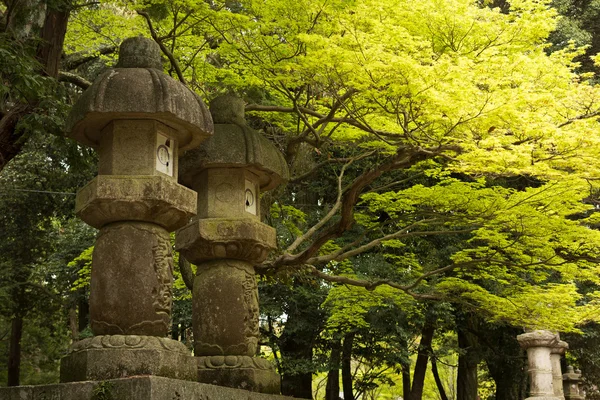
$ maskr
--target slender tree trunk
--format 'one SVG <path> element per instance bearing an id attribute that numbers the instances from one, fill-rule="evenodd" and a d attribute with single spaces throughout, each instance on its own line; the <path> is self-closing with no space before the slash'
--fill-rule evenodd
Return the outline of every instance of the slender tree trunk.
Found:
<path id="1" fill-rule="evenodd" d="M 9 348 L 8 367 L 8 379 L 7 386 L 19 386 L 20 382 L 21 347 L 21 341 L 23 330 L 23 320 L 22 316 L 18 315 L 13 318 L 11 325 L 11 332 Z"/>
<path id="2" fill-rule="evenodd" d="M 435 329 L 434 325 L 430 321 L 426 321 L 421 333 L 421 338 L 418 350 L 417 360 L 415 366 L 411 390 L 407 400 L 422 400 L 425 378 L 431 345 Z"/>
<path id="3" fill-rule="evenodd" d="M 78 323 L 77 312 L 77 308 L 75 304 L 72 304 L 69 309 L 68 317 L 69 319 L 69 326 L 71 333 L 71 340 L 74 341 L 78 340 L 79 334 Z"/>
<path id="4" fill-rule="evenodd" d="M 431 359 L 432 371 L 437 388 L 440 395 L 440 399 L 443 400 L 448 400 L 443 384 L 440 378 L 439 373 L 437 366 L 436 358 L 432 353 Z"/>
<path id="5" fill-rule="evenodd" d="M 80 332 L 87 328 L 89 324 L 89 304 L 85 297 L 83 292 L 80 299 L 78 303 L 78 331 Z"/>
<path id="6" fill-rule="evenodd" d="M 478 369 L 479 357 L 478 341 L 475 332 L 477 332 L 477 324 L 474 316 L 466 313 L 461 314 L 457 319 L 457 326 L 458 344 L 460 351 L 458 363 L 457 384 L 457 400 L 477 400 L 478 392 L 478 378 L 477 373 Z"/>
<path id="7" fill-rule="evenodd" d="M 353 342 L 355 337 L 355 333 L 351 332 L 346 335 L 343 342 L 342 353 L 342 358 L 341 362 L 342 366 L 342 381 L 344 397 L 344 400 L 354 400 L 353 389 L 352 372 L 351 368 L 352 354 Z"/>
<path id="8" fill-rule="evenodd" d="M 326 387 L 325 400 L 339 400 L 339 395 L 340 389 L 339 378 L 340 378 L 339 374 L 341 357 L 341 353 L 340 342 L 334 342 L 331 346 L 330 365 L 327 377 L 327 383 Z"/>
<path id="9" fill-rule="evenodd" d="M 411 390 L 411 384 L 410 367 L 410 363 L 403 363 L 401 366 L 402 379 L 403 389 L 403 398 L 405 399 L 409 399 L 410 394 Z"/>

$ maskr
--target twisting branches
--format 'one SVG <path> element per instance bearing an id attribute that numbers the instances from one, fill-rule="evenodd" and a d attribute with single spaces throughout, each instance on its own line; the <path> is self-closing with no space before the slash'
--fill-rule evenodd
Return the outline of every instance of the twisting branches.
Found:
<path id="1" fill-rule="evenodd" d="M 137 13 L 146 19 L 149 30 L 151 35 L 154 40 L 159 46 L 162 52 L 166 55 L 170 62 L 177 76 L 181 83 L 186 84 L 186 82 L 178 62 L 171 51 L 166 47 L 161 39 L 158 35 L 157 32 L 153 26 L 151 19 L 148 13 L 143 11 L 138 10 Z"/>

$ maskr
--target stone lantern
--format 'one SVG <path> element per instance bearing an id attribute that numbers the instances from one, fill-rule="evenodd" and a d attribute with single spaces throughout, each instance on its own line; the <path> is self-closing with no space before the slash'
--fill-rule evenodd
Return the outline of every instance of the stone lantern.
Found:
<path id="1" fill-rule="evenodd" d="M 567 366 L 567 372 L 562 376 L 563 381 L 564 395 L 566 400 L 584 400 L 585 396 L 583 391 L 581 387 L 582 375 L 580 370 L 576 370 L 571 366 Z"/>
<path id="2" fill-rule="evenodd" d="M 183 344 L 166 338 L 170 325 L 172 296 L 172 259 L 169 233 L 187 224 L 196 211 L 196 193 L 178 183 L 178 156 L 182 151 L 196 147 L 213 133 L 213 125 L 211 117 L 201 99 L 186 87 L 163 73 L 159 47 L 153 40 L 139 37 L 125 40 L 121 45 L 118 65 L 100 76 L 75 104 L 67 122 L 70 136 L 82 144 L 97 148 L 99 156 L 99 175 L 78 192 L 76 200 L 76 213 L 83 220 L 99 230 L 92 258 L 92 271 L 90 291 L 90 321 L 94 337 L 75 343 L 61 364 L 61 381 L 99 380 L 135 375 L 158 375 L 183 379 L 194 379 L 195 372 L 190 369 L 186 357 L 192 359 Z"/>
<path id="3" fill-rule="evenodd" d="M 267 360 L 256 357 L 259 335 L 258 293 L 254 266 L 264 261 L 276 244 L 275 230 L 260 221 L 260 192 L 274 188 L 289 177 L 287 165 L 281 153 L 269 141 L 247 126 L 244 117 L 244 101 L 232 96 L 222 96 L 211 102 L 210 108 L 215 124 L 215 134 L 198 148 L 187 153 L 181 160 L 180 182 L 198 192 L 197 219 L 177 232 L 176 248 L 184 257 L 198 267 L 193 288 L 193 311 L 194 351 L 198 361 L 198 381 L 266 393 L 278 393 L 280 389 L 280 378 Z"/>
<path id="4" fill-rule="evenodd" d="M 530 396 L 527 400 L 558 400 L 553 389 L 553 371 L 551 359 L 551 350 L 559 345 L 560 340 L 558 335 L 546 330 L 536 330 L 516 336 L 521 347 L 527 351 L 530 380 Z"/>

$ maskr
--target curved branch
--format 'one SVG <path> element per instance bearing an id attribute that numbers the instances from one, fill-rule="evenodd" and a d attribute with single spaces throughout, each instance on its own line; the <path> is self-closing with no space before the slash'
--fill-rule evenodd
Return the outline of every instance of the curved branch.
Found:
<path id="1" fill-rule="evenodd" d="M 181 70 L 178 62 L 173 55 L 162 42 L 152 24 L 149 14 L 143 11 L 137 11 L 137 13 L 145 18 L 147 22 L 150 33 L 155 42 L 158 44 L 162 51 L 167 57 L 176 73 L 180 82 L 186 85 L 185 79 Z"/>
<path id="2" fill-rule="evenodd" d="M 97 59 L 100 55 L 104 55 L 113 53 L 117 51 L 118 47 L 114 45 L 105 45 L 100 47 L 96 51 L 90 52 L 78 52 L 70 54 L 63 59 L 62 64 L 62 69 L 68 71 L 73 70 L 86 63 L 93 60 Z"/>
<path id="3" fill-rule="evenodd" d="M 389 158 L 387 162 L 383 163 L 372 169 L 365 172 L 357 178 L 354 181 L 344 192 L 341 201 L 341 218 L 334 224 L 320 233 L 307 249 L 298 254 L 294 255 L 287 253 L 280 256 L 274 261 L 274 265 L 294 265 L 305 264 L 307 260 L 314 256 L 327 241 L 340 236 L 354 224 L 354 207 L 363 191 L 365 187 L 381 176 L 385 172 L 392 170 L 409 167 L 420 161 L 433 157 L 440 154 L 443 148 L 439 148 L 433 151 L 407 146 L 399 149 L 395 155 Z"/>
<path id="4" fill-rule="evenodd" d="M 78 75 L 71 73 L 63 71 L 59 71 L 58 78 L 59 82 L 67 82 L 79 87 L 84 90 L 88 88 L 92 83 L 84 78 Z"/>

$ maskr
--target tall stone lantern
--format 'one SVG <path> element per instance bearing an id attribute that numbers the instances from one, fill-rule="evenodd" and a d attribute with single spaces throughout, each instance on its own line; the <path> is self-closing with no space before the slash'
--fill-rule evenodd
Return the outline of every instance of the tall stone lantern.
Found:
<path id="1" fill-rule="evenodd" d="M 67 123 L 70 136 L 82 144 L 96 148 L 99 155 L 99 175 L 78 192 L 76 200 L 76 213 L 84 221 L 99 230 L 92 258 L 92 271 L 90 291 L 90 313 L 91 327 L 95 337 L 76 342 L 61 364 L 61 381 L 99 380 L 135 375 L 157 375 L 183 379 L 195 379 L 195 373 L 188 360 L 191 356 L 183 344 L 166 338 L 170 326 L 172 295 L 172 259 L 169 233 L 187 224 L 196 211 L 196 193 L 178 183 L 178 157 L 181 152 L 196 147 L 213 133 L 212 119 L 201 99 L 186 87 L 163 73 L 159 47 L 153 40 L 137 37 L 126 40 L 121 44 L 118 65 L 104 73 L 83 94 L 73 108 Z"/>
<path id="2" fill-rule="evenodd" d="M 193 312 L 194 352 L 198 362 L 198 381 L 266 393 L 280 393 L 280 378 L 267 360 L 256 357 L 259 334 L 258 293 L 254 266 L 264 261 L 276 244 L 276 230 L 260 221 L 260 192 L 274 188 L 289 177 L 287 165 L 281 153 L 269 141 L 247 126 L 244 117 L 244 101 L 232 96 L 222 96 L 211 102 L 210 108 L 215 124 L 215 134 L 198 148 L 187 153 L 181 160 L 180 181 L 198 192 L 197 219 L 177 232 L 176 249 L 189 261 L 198 266 L 193 288 Z"/>

